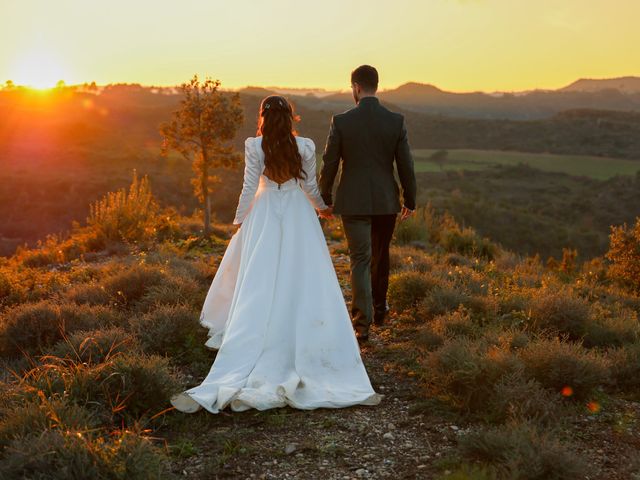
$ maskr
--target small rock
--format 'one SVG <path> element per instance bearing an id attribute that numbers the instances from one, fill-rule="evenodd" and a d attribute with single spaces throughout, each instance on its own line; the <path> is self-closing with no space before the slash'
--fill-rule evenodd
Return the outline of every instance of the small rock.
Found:
<path id="1" fill-rule="evenodd" d="M 297 447 L 298 446 L 294 443 L 290 443 L 286 445 L 284 452 L 288 455 L 296 451 Z"/>
<path id="2" fill-rule="evenodd" d="M 416 467 L 419 469 L 423 469 L 427 467 L 425 466 L 427 465 L 421 464 Z"/>
<path id="3" fill-rule="evenodd" d="M 459 429 L 460 428 L 455 425 L 451 425 L 450 428 L 455 431 L 458 431 Z"/>
<path id="4" fill-rule="evenodd" d="M 390 430 L 395 430 L 396 427 L 395 426 L 393 423 L 389 423 L 387 427 Z"/>
<path id="5" fill-rule="evenodd" d="M 368 470 L 364 469 L 365 468 L 360 468 L 355 471 L 355 474 L 359 477 L 363 477 L 367 475 L 369 473 Z"/>
<path id="6" fill-rule="evenodd" d="M 384 440 L 385 439 L 391 440 L 395 439 L 395 437 L 392 432 L 388 432 L 383 435 Z"/>

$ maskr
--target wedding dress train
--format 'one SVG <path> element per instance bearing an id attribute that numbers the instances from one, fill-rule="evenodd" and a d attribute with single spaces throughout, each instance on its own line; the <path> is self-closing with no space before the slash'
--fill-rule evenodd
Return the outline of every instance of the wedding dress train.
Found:
<path id="1" fill-rule="evenodd" d="M 384 396 L 374 391 L 367 374 L 322 230 L 313 206 L 324 208 L 316 183 L 315 146 L 310 138 L 296 137 L 307 181 L 290 180 L 280 185 L 261 174 L 264 168 L 264 155 L 261 148 L 262 137 L 249 137 L 245 143 L 245 177 L 234 224 L 242 223 L 241 228 L 232 236 L 209 290 L 200 317 L 200 323 L 209 329 L 207 346 L 218 351 L 210 371 L 202 383 L 173 397 L 170 402 L 180 411 L 193 412 L 201 408 L 216 413 L 228 406 L 235 412 L 252 408 L 262 410 L 289 405 L 297 409 L 336 408 L 359 404 L 376 406 Z"/>

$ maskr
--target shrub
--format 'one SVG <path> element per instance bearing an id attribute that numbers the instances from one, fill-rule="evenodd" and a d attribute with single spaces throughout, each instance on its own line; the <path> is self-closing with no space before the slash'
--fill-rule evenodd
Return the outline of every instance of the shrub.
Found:
<path id="1" fill-rule="evenodd" d="M 3 312 L 0 323 L 0 356 L 15 356 L 23 352 L 40 352 L 46 347 L 60 340 L 66 335 L 81 330 L 91 330 L 108 325 L 118 324 L 119 318 L 115 312 L 104 307 L 94 307 L 86 305 L 62 305 L 49 301 L 41 301 L 37 303 L 20 305 Z"/>
<path id="2" fill-rule="evenodd" d="M 633 291 L 640 293 L 640 217 L 637 217 L 635 225 L 631 228 L 625 224 L 622 226 L 612 226 L 610 236 L 610 247 L 605 257 L 612 262 L 608 269 L 608 275 Z"/>
<path id="3" fill-rule="evenodd" d="M 460 305 L 458 309 L 452 312 L 435 317 L 432 322 L 432 327 L 434 332 L 444 337 L 470 336 L 474 336 L 479 333 L 478 325 L 474 324 L 469 311 L 464 306 Z"/>
<path id="4" fill-rule="evenodd" d="M 636 344 L 626 345 L 620 348 L 609 350 L 608 355 L 611 366 L 611 375 L 614 381 L 614 385 L 618 390 L 634 394 L 637 396 L 640 395 L 640 344 Z"/>
<path id="5" fill-rule="evenodd" d="M 149 440 L 133 432 L 121 431 L 109 438 L 104 438 L 92 432 L 56 429 L 17 438 L 9 444 L 0 464 L 0 478 L 27 478 L 35 480 L 63 480 L 85 478 L 100 480 L 114 479 L 129 480 L 144 480 L 166 478 L 165 458 L 160 451 L 151 444 Z"/>
<path id="6" fill-rule="evenodd" d="M 207 337 L 206 330 L 199 325 L 199 317 L 198 313 L 186 306 L 176 305 L 161 305 L 155 309 L 143 315 L 131 319 L 131 329 L 139 338 L 143 348 L 146 352 L 167 355 L 178 361 L 185 361 L 189 362 L 207 356 L 205 345 Z"/>
<path id="7" fill-rule="evenodd" d="M 8 270 L 0 270 L 0 307 L 7 305 L 11 305 L 25 301 L 25 294 L 24 289 L 20 284 L 19 280 Z"/>
<path id="8" fill-rule="evenodd" d="M 611 310 L 604 308 L 601 304 L 596 302 L 592 306 L 593 315 L 591 320 L 586 326 L 586 333 L 584 339 L 584 345 L 590 347 L 600 347 L 619 346 L 637 342 L 640 337 L 640 323 L 638 320 L 638 314 L 633 310 L 617 306 Z"/>
<path id="9" fill-rule="evenodd" d="M 97 427 L 96 418 L 87 410 L 82 407 L 68 403 L 60 399 L 50 401 L 39 399 L 34 401 L 11 405 L 3 405 L 2 412 L 2 419 L 0 423 L 0 449 L 4 448 L 13 441 L 32 434 L 54 429 L 81 431 Z"/>
<path id="10" fill-rule="evenodd" d="M 498 250 L 497 246 L 491 242 L 486 238 L 481 238 L 471 227 L 461 228 L 457 225 L 445 229 L 441 232 L 440 243 L 448 252 L 455 252 L 460 254 L 469 256 L 482 257 L 493 261 Z"/>
<path id="11" fill-rule="evenodd" d="M 429 204 L 426 206 L 417 208 L 415 214 L 404 221 L 399 223 L 396 228 L 394 233 L 395 241 L 400 245 L 406 245 L 415 242 L 429 242 L 433 243 L 437 240 L 442 220 L 435 212 L 434 208 Z"/>
<path id="12" fill-rule="evenodd" d="M 433 288 L 419 303 L 418 308 L 418 315 L 425 320 L 434 316 L 441 315 L 457 310 L 460 305 L 464 305 L 469 302 L 470 297 L 462 291 L 444 283 Z"/>
<path id="13" fill-rule="evenodd" d="M 441 348 L 430 353 L 427 357 L 423 370 L 423 376 L 432 391 L 436 395 L 450 398 L 455 407 L 467 412 L 485 412 L 489 401 L 494 395 L 494 387 L 502 377 L 522 370 L 522 364 L 514 355 L 477 340 L 462 337 L 446 340 Z"/>
<path id="14" fill-rule="evenodd" d="M 136 338 L 121 328 L 115 327 L 99 330 L 77 332 L 65 339 L 57 343 L 50 351 L 50 355 L 75 360 L 83 363 L 96 364 L 106 361 L 111 357 L 118 354 L 138 350 L 138 342 Z"/>
<path id="15" fill-rule="evenodd" d="M 142 264 L 135 264 L 129 266 L 124 270 L 105 279 L 104 284 L 105 289 L 120 306 L 130 306 L 143 297 L 148 292 L 151 287 L 161 284 L 168 276 L 164 269 L 158 266 L 150 266 Z"/>
<path id="16" fill-rule="evenodd" d="M 421 326 L 417 331 L 415 336 L 412 338 L 415 344 L 426 349 L 430 351 L 439 349 L 443 345 L 445 341 L 445 337 L 439 333 L 435 332 L 431 324 L 427 324 Z"/>
<path id="17" fill-rule="evenodd" d="M 544 389 L 535 379 L 526 379 L 520 371 L 503 376 L 494 386 L 494 394 L 491 398 L 488 410 L 493 421 L 502 422 L 510 420 L 525 420 L 540 424 L 552 424 L 560 417 L 561 405 L 561 396 Z"/>
<path id="18" fill-rule="evenodd" d="M 107 240 L 118 241 L 138 242 L 148 240 L 155 237 L 155 226 L 158 210 L 158 206 L 151 192 L 148 180 L 146 176 L 139 180 L 135 171 L 128 192 L 123 189 L 116 192 L 110 192 L 100 200 L 90 205 L 90 214 L 86 222 L 101 237 Z"/>
<path id="19" fill-rule="evenodd" d="M 438 283 L 434 278 L 417 272 L 407 271 L 391 275 L 389 282 L 388 296 L 390 300 L 390 306 L 397 312 L 401 312 L 412 307 L 416 306 L 418 302 L 426 296 L 430 290 L 434 288 Z"/>
<path id="20" fill-rule="evenodd" d="M 520 351 L 519 355 L 525 366 L 527 376 L 535 379 L 545 387 L 557 392 L 561 392 L 564 396 L 582 400 L 593 394 L 598 387 L 606 385 L 609 381 L 607 365 L 604 359 L 594 351 L 586 350 L 579 344 L 556 339 L 545 339 L 541 338 L 531 342 Z"/>
<path id="21" fill-rule="evenodd" d="M 530 317 L 531 325 L 535 331 L 546 331 L 556 334 L 561 333 L 568 334 L 570 339 L 575 340 L 580 339 L 586 332 L 586 326 L 590 319 L 590 307 L 588 302 L 572 294 L 567 290 L 558 290 L 544 289 L 530 299 Z"/>
<path id="22" fill-rule="evenodd" d="M 97 283 L 91 283 L 87 284 L 72 285 L 65 293 L 65 298 L 66 298 L 78 304 L 99 305 L 108 305 L 113 302 L 111 295 L 106 290 L 104 286 Z"/>
<path id="23" fill-rule="evenodd" d="M 45 396 L 54 398 L 65 397 L 69 402 L 95 409 L 103 415 L 113 414 L 129 419 L 136 419 L 144 415 L 155 414 L 163 410 L 168 406 L 169 398 L 178 388 L 177 381 L 169 369 L 167 359 L 154 355 L 150 356 L 138 353 L 115 354 L 105 362 L 97 364 L 85 364 L 76 360 L 53 357 L 45 357 L 46 363 L 36 366 L 25 378 L 25 382 L 33 388 L 35 392 L 41 391 Z"/>
<path id="24" fill-rule="evenodd" d="M 459 441 L 460 450 L 463 456 L 469 460 L 476 461 L 497 468 L 503 478 L 529 480 L 566 480 L 583 478 L 586 473 L 586 462 L 565 445 L 552 438 L 550 434 L 540 431 L 537 427 L 527 424 L 521 424 L 490 428 L 462 436 Z"/>
<path id="25" fill-rule="evenodd" d="M 390 250 L 390 271 L 409 270 L 424 273 L 430 271 L 433 267 L 433 263 L 432 258 L 427 256 L 423 252 L 416 248 L 407 246 L 401 247 L 393 246 Z"/>
<path id="26" fill-rule="evenodd" d="M 162 305 L 175 305 L 184 304 L 192 306 L 194 308 L 201 308 L 206 296 L 207 290 L 203 286 L 188 278 L 176 278 L 172 277 L 159 284 L 150 286 L 143 296 L 140 299 L 136 306 L 139 311 L 148 311 Z"/>

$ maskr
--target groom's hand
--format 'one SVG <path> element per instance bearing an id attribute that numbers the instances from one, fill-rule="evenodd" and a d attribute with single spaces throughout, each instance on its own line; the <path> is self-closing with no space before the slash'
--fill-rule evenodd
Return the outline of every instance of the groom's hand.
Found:
<path id="1" fill-rule="evenodd" d="M 411 210 L 404 206 L 402 208 L 400 221 L 404 221 L 405 220 L 414 214 L 415 210 Z"/>

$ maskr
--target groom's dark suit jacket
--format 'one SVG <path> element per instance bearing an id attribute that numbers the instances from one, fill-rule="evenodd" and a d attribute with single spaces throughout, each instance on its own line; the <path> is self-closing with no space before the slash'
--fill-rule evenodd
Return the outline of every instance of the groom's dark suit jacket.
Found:
<path id="1" fill-rule="evenodd" d="M 395 180 L 393 164 L 395 160 L 402 189 L 404 207 L 414 210 L 416 201 L 416 179 L 403 115 L 391 111 L 381 105 L 377 97 L 363 97 L 357 106 L 343 113 L 334 115 L 331 121 L 330 130 L 323 157 L 323 165 L 319 179 L 321 194 L 327 206 L 334 204 L 334 213 L 348 215 L 373 215 L 398 213 L 401 209 L 399 188 Z M 332 189 L 342 158 L 342 169 L 336 193 L 335 205 L 332 200 Z"/>

